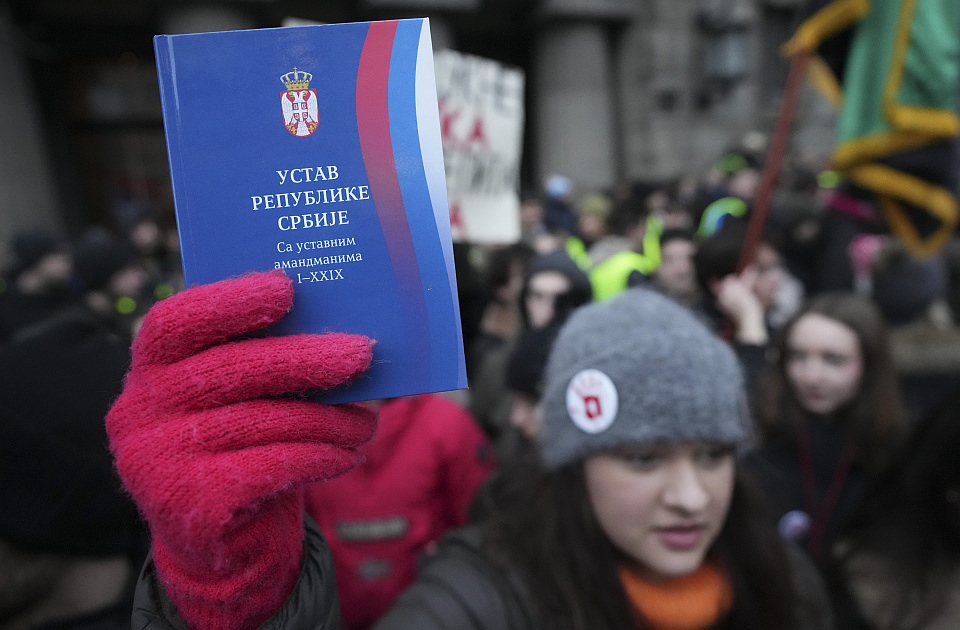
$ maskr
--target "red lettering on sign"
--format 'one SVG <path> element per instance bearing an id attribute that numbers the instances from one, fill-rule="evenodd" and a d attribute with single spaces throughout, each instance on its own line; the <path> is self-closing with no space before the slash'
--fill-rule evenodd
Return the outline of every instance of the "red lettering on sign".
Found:
<path id="1" fill-rule="evenodd" d="M 450 217 L 451 229 L 454 233 L 466 238 L 466 228 L 463 222 L 462 215 L 459 202 L 455 202 L 450 205 Z"/>
<path id="2" fill-rule="evenodd" d="M 468 144 L 473 144 L 477 143 L 485 145 L 487 144 L 482 117 L 478 117 L 474 120 L 473 128 L 467 141 Z"/>
<path id="3" fill-rule="evenodd" d="M 460 110 L 448 110 L 444 101 L 439 101 L 439 112 L 441 131 L 441 138 L 443 144 L 457 143 L 454 137 L 452 128 L 460 114 Z"/>

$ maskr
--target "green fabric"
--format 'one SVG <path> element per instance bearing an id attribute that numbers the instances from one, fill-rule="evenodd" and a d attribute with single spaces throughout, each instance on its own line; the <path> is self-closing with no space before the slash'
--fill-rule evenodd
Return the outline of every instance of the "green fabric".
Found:
<path id="1" fill-rule="evenodd" d="M 588 255 L 585 243 L 579 237 L 569 237 L 565 243 L 565 250 L 572 260 L 585 272 L 589 272 L 592 267 L 592 263 Z"/>
<path id="2" fill-rule="evenodd" d="M 741 199 L 734 197 L 723 197 L 708 205 L 703 214 L 696 235 L 698 239 L 705 240 L 714 234 L 717 230 L 723 218 L 729 215 L 737 217 L 743 217 L 747 212 L 747 206 Z"/>
<path id="3" fill-rule="evenodd" d="M 914 0 L 873 0 L 870 11 L 855 28 L 845 69 L 843 86 L 844 102 L 838 121 L 838 141 L 842 143 L 869 136 L 885 135 L 895 130 L 884 108 L 884 93 L 895 59 L 897 29 L 903 10 Z M 958 78 L 960 71 L 960 4 L 955 0 L 917 0 L 910 27 L 910 38 L 900 87 L 894 100 L 896 104 L 917 107 L 927 107 L 955 112 L 958 105 Z"/>
<path id="4" fill-rule="evenodd" d="M 911 25 L 911 42 L 905 64 L 904 77 L 896 101 L 905 105 L 930 107 L 954 111 L 958 110 L 958 78 L 960 74 L 960 3 L 955 0 L 921 0 L 918 4 Z"/>
<path id="5" fill-rule="evenodd" d="M 664 229 L 663 220 L 656 216 L 652 215 L 647 218 L 645 232 L 643 240 L 643 254 L 649 261 L 652 266 L 651 272 L 660 266 L 661 259 L 660 246 L 660 239 Z"/>
<path id="6" fill-rule="evenodd" d="M 593 268 L 590 274 L 590 281 L 593 288 L 593 296 L 595 301 L 602 301 L 613 297 L 626 289 L 630 275 L 635 271 L 648 275 L 656 269 L 656 265 L 645 255 L 631 251 L 623 251 L 613 255 L 603 262 Z"/>
<path id="7" fill-rule="evenodd" d="M 611 256 L 588 271 L 595 301 L 605 300 L 615 296 L 627 288 L 630 275 L 636 271 L 646 275 L 653 273 L 659 266 L 661 261 L 660 240 L 664 227 L 662 220 L 658 217 L 650 215 L 647 220 L 643 241 L 643 254 L 632 251 L 623 251 Z"/>

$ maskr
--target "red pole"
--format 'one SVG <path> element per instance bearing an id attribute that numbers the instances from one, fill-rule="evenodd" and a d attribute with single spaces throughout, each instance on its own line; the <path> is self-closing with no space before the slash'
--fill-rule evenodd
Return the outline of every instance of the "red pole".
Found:
<path id="1" fill-rule="evenodd" d="M 749 222 L 747 232 L 737 268 L 738 273 L 753 261 L 761 238 L 769 207 L 792 123 L 795 106 L 797 101 L 810 54 L 808 50 L 802 49 L 792 56 L 791 64 L 782 104 L 774 134 L 764 167 L 759 188 Z"/>

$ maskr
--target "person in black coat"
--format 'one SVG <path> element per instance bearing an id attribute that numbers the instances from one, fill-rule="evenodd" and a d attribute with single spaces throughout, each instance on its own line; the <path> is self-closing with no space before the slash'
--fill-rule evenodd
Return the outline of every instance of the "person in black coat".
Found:
<path id="1" fill-rule="evenodd" d="M 802 544 L 816 561 L 829 553 L 837 533 L 854 512 L 869 479 L 889 462 L 902 443 L 907 429 L 907 416 L 902 404 L 890 352 L 887 329 L 880 310 L 871 300 L 842 291 L 814 297 L 785 325 L 775 348 L 775 359 L 764 379 L 759 407 L 763 444 L 746 458 L 747 467 L 758 477 L 775 509 L 782 536 Z"/>
<path id="2" fill-rule="evenodd" d="M 129 361 L 129 346 L 87 310 L 69 309 L 23 330 L 0 348 L 0 535 L 0 627 L 12 630 L 117 630 L 128 627 L 134 587 L 148 544 L 145 529 L 139 520 L 135 506 L 122 491 L 107 446 L 103 418 L 120 389 Z"/>

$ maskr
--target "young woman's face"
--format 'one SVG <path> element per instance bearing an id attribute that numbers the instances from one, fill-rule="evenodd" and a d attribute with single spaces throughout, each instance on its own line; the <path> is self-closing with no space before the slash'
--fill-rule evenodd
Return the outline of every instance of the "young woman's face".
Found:
<path id="1" fill-rule="evenodd" d="M 830 414 L 850 403 L 859 391 L 863 374 L 863 361 L 859 341 L 855 332 L 844 324 L 817 313 L 808 313 L 797 320 L 787 336 L 786 374 L 795 395 L 803 408 L 811 413 Z"/>
<path id="2" fill-rule="evenodd" d="M 697 442 L 686 444 L 635 447 L 594 455 L 585 460 L 584 467 L 587 492 L 594 512 L 603 531 L 618 549 L 636 564 L 637 570 L 649 580 L 656 581 L 687 575 L 697 570 L 723 526 L 729 507 L 734 485 L 734 450 L 724 445 Z"/>
<path id="3" fill-rule="evenodd" d="M 557 297 L 571 291 L 571 282 L 566 276 L 559 272 L 550 270 L 534 274 L 529 280 L 525 306 L 531 328 L 536 329 L 542 328 L 549 324 L 554 317 Z"/>

